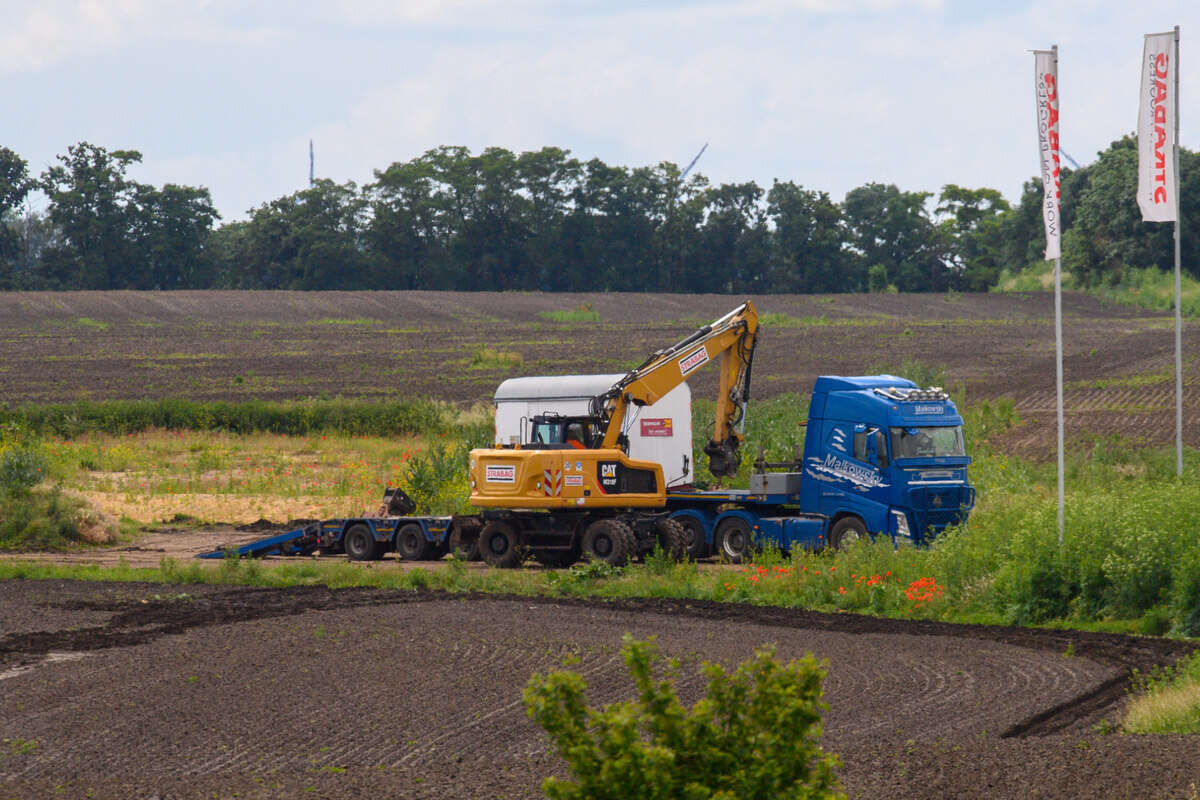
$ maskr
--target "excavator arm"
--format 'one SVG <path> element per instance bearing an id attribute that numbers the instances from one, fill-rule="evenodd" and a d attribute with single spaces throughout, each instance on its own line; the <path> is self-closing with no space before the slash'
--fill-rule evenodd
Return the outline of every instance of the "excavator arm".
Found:
<path id="1" fill-rule="evenodd" d="M 655 352 L 641 365 L 628 373 L 607 392 L 593 399 L 593 413 L 603 420 L 604 435 L 600 448 L 617 448 L 630 405 L 639 406 L 652 404 L 707 364 L 717 360 L 719 366 L 719 386 L 713 436 L 703 450 L 709 457 L 709 468 L 714 476 L 735 476 L 740 462 L 740 447 L 744 439 L 742 428 L 749 392 L 752 361 L 757 336 L 758 316 L 752 302 L 747 302 L 670 347 Z"/>

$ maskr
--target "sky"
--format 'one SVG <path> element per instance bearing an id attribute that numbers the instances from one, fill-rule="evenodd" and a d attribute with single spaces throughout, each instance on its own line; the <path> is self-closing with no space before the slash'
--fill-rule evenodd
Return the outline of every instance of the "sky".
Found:
<path id="1" fill-rule="evenodd" d="M 999 189 L 1011 202 L 1038 171 L 1032 50 L 1058 45 L 1062 148 L 1082 165 L 1135 126 L 1142 34 L 1181 27 L 1181 144 L 1200 148 L 1188 108 L 1200 109 L 1200 36 L 1200 3 L 1183 0 L 743 0 L 636 2 L 612 0 L 0 0 L 0 108 L 0 144 L 17 152 L 37 175 L 78 142 L 142 152 L 144 161 L 129 173 L 143 183 L 206 186 L 224 220 L 245 219 L 252 208 L 307 187 L 311 139 L 317 177 L 368 184 L 375 172 L 444 144 L 523 151 L 560 146 L 577 158 L 633 167 L 668 161 L 684 166 L 707 143 L 696 169 L 715 184 L 753 180 L 766 189 L 777 179 L 828 192 L 835 201 L 867 182 L 894 183 L 904 190 L 937 192 L 946 183 Z"/>

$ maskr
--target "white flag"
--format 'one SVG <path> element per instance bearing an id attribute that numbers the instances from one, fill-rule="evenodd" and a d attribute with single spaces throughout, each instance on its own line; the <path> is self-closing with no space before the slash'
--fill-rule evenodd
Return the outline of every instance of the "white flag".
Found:
<path id="1" fill-rule="evenodd" d="M 1035 51 L 1035 89 L 1037 104 L 1037 115 L 1039 158 L 1043 183 L 1043 213 L 1046 235 L 1046 245 L 1045 258 L 1050 261 L 1061 256 L 1060 165 L 1059 120 L 1059 101 L 1056 51 Z"/>
<path id="2" fill-rule="evenodd" d="M 1138 129 L 1138 152 L 1139 156 L 1137 197 L 1144 221 L 1164 222 L 1177 220 L 1174 152 L 1177 104 L 1175 75 L 1177 68 L 1177 52 L 1174 32 L 1146 35 L 1141 70 Z"/>

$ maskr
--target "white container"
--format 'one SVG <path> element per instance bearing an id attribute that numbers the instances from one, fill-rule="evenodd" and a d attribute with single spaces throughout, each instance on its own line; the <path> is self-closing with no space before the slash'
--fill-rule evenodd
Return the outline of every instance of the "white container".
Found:
<path id="1" fill-rule="evenodd" d="M 500 384 L 495 394 L 495 443 L 506 444 L 514 438 L 526 445 L 532 419 L 537 415 L 588 416 L 591 398 L 606 393 L 624 374 L 520 377 L 509 379 Z M 629 458 L 656 462 L 661 465 L 667 486 L 690 483 L 693 471 L 690 386 L 682 383 L 652 405 L 641 407 L 630 405 L 625 422 L 625 431 L 629 439 Z"/>

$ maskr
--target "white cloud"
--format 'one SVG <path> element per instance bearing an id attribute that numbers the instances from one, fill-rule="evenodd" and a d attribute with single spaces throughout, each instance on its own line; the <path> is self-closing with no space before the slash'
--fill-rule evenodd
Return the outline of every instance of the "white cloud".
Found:
<path id="1" fill-rule="evenodd" d="M 30 72 L 73 58 L 108 52 L 120 52 L 122 48 L 149 41 L 181 40 L 254 43 L 278 36 L 278 30 L 261 26 L 242 27 L 225 16 L 228 11 L 240 7 L 234 0 L 41 0 L 12 10 L 0 35 L 0 74 Z"/>

